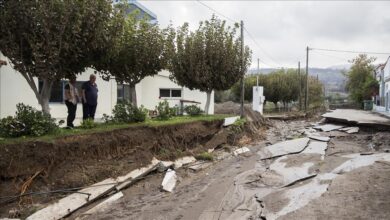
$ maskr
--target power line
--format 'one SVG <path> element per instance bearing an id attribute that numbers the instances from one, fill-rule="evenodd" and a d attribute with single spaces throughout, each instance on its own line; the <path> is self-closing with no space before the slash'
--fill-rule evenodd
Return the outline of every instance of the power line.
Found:
<path id="1" fill-rule="evenodd" d="M 273 68 L 283 68 L 283 66 L 279 63 L 275 61 L 275 59 L 266 52 L 255 39 L 249 31 L 244 27 L 244 29 L 247 33 L 248 35 L 255 44 L 269 59 L 271 61 L 276 64 L 277 64 L 277 66 L 268 64 L 262 60 L 259 61 L 262 62 L 262 63 Z M 234 23 L 238 23 L 237 21 L 227 16 L 211 7 L 204 3 L 199 0 L 197 2 L 217 14 L 233 22 Z"/>
<path id="2" fill-rule="evenodd" d="M 219 12 L 211 7 L 204 3 L 199 0 L 197 2 L 206 7 L 210 10 L 223 17 L 233 22 L 234 23 L 239 23 L 233 19 L 229 18 L 231 17 L 226 16 L 223 14 Z"/>
<path id="3" fill-rule="evenodd" d="M 249 31 L 245 28 L 244 29 L 247 33 L 248 35 L 259 49 L 274 63 L 281 67 L 284 66 L 279 63 L 274 60 L 276 59 L 273 59 L 273 57 L 267 53 L 255 39 Z"/>
<path id="4" fill-rule="evenodd" d="M 317 51 L 313 51 L 313 53 L 319 55 L 328 57 L 336 59 L 342 61 L 347 61 L 350 60 L 346 58 L 342 58 L 340 57 L 327 54 L 321 53 Z"/>
<path id="5" fill-rule="evenodd" d="M 317 50 L 333 52 L 350 53 L 367 54 L 375 54 L 386 55 L 390 55 L 390 52 L 386 53 L 387 52 L 375 52 L 361 51 L 345 50 L 330 49 L 316 48 L 310 48 L 310 50 Z"/>

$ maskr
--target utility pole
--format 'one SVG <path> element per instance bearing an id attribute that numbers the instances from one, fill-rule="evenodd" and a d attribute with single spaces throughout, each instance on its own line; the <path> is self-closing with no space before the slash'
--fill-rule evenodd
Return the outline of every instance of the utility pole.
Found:
<path id="1" fill-rule="evenodd" d="M 242 20 L 241 21 L 241 72 L 242 76 L 241 81 L 241 104 L 240 115 L 242 119 L 244 116 L 244 79 L 245 75 L 244 68 L 244 24 Z"/>
<path id="2" fill-rule="evenodd" d="M 260 60 L 258 57 L 257 62 L 258 60 L 257 65 L 257 75 L 256 80 L 257 78 L 256 83 L 257 88 L 258 86 L 258 80 L 259 76 L 258 76 L 260 73 L 260 67 L 259 69 L 260 64 Z"/>
<path id="3" fill-rule="evenodd" d="M 299 110 L 302 110 L 302 90 L 301 92 L 302 88 L 302 79 L 300 71 L 300 60 L 298 63 L 298 71 L 299 87 Z"/>
<path id="4" fill-rule="evenodd" d="M 305 112 L 307 112 L 308 108 L 308 93 L 309 89 L 308 88 L 309 84 L 308 86 L 309 78 L 308 68 L 309 56 L 309 48 L 307 45 L 306 52 L 306 78 L 305 89 L 306 87 L 305 96 Z"/>

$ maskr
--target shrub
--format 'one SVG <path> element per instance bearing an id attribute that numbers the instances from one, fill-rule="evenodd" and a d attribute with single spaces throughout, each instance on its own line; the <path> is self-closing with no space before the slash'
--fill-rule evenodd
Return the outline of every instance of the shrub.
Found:
<path id="1" fill-rule="evenodd" d="M 202 110 L 200 109 L 201 108 L 195 105 L 187 105 L 189 106 L 185 106 L 184 111 L 191 116 L 196 116 L 202 114 Z"/>
<path id="2" fill-rule="evenodd" d="M 40 136 L 57 131 L 58 127 L 59 126 L 55 123 L 55 119 L 51 118 L 50 114 L 47 114 L 37 110 L 30 106 L 20 103 L 16 105 L 17 109 L 16 113 L 14 117 L 11 116 L 1 119 L 0 124 L 0 135 L 4 137 L 9 137 L 32 136 Z"/>
<path id="3" fill-rule="evenodd" d="M 213 159 L 213 155 L 208 152 L 204 152 L 202 153 L 197 155 L 194 157 L 198 160 L 206 160 L 213 161 L 214 157 Z"/>
<path id="4" fill-rule="evenodd" d="M 94 121 L 94 120 L 89 118 L 84 120 L 83 120 L 80 125 L 81 128 L 84 129 L 91 129 L 97 127 L 97 125 Z"/>
<path id="5" fill-rule="evenodd" d="M 120 103 L 116 104 L 113 110 L 113 115 L 114 116 L 110 117 L 106 115 L 105 114 L 103 119 L 107 122 L 111 121 L 121 123 L 143 122 L 145 121 L 148 114 L 148 110 L 142 106 L 142 105 L 138 108 L 130 102 L 125 101 Z"/>
<path id="6" fill-rule="evenodd" d="M 156 109 L 158 113 L 157 118 L 161 120 L 167 120 L 173 116 L 177 114 L 178 108 L 176 107 L 170 108 L 167 100 L 165 100 L 163 101 L 158 103 L 158 106 L 157 104 Z"/>

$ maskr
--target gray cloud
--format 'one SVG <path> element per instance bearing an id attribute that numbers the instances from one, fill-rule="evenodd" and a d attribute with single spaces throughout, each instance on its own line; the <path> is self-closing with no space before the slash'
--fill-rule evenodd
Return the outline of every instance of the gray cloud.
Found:
<path id="1" fill-rule="evenodd" d="M 245 21 L 245 26 L 260 45 L 261 50 L 246 33 L 245 41 L 253 50 L 252 68 L 256 66 L 258 57 L 270 66 L 282 66 L 295 67 L 298 61 L 304 62 L 306 46 L 321 48 L 366 51 L 377 51 L 390 52 L 390 2 L 352 1 L 341 2 L 331 1 L 299 1 L 295 2 L 289 1 L 280 2 L 268 1 L 205 1 L 204 3 L 232 19 Z M 192 29 L 196 28 L 201 20 L 209 19 L 213 12 L 196 1 L 141 1 L 141 3 L 157 14 L 160 25 L 165 27 L 171 22 L 175 27 L 181 25 L 185 22 L 189 22 Z M 354 57 L 354 54 L 330 53 L 319 51 L 313 51 L 310 61 L 310 66 L 322 67 L 343 64 Z M 387 55 L 376 55 L 379 63 L 386 60 Z M 267 66 L 263 62 L 261 66 Z"/>

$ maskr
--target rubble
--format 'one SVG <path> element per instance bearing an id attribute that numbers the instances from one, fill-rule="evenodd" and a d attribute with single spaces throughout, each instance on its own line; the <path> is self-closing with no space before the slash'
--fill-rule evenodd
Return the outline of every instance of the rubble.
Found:
<path id="1" fill-rule="evenodd" d="M 224 119 L 224 123 L 223 126 L 228 126 L 233 124 L 241 117 L 237 116 L 233 116 L 235 117 L 228 117 Z"/>
<path id="2" fill-rule="evenodd" d="M 243 148 L 236 149 L 233 153 L 236 157 L 237 156 L 244 153 L 250 152 L 249 148 L 245 147 L 241 147 Z"/>
<path id="3" fill-rule="evenodd" d="M 174 170 L 170 169 L 168 169 L 163 180 L 161 185 L 163 190 L 168 192 L 172 192 L 176 184 L 177 178 L 176 172 Z"/>
<path id="4" fill-rule="evenodd" d="M 285 155 L 287 154 L 298 153 L 304 150 L 309 142 L 309 138 L 301 138 L 297 139 L 291 140 L 280 142 L 276 144 L 264 147 L 261 151 L 257 152 L 262 160 L 264 159 L 268 159 L 276 157 Z"/>
<path id="5" fill-rule="evenodd" d="M 330 141 L 330 137 L 321 136 L 314 134 L 313 134 L 309 136 L 309 138 L 315 140 L 319 141 L 328 142 Z"/>
<path id="6" fill-rule="evenodd" d="M 188 156 L 186 157 L 180 158 L 175 161 L 174 160 L 173 168 L 176 169 L 177 169 L 183 166 L 184 165 L 186 165 L 192 163 L 196 161 L 196 158 L 192 156 Z"/>
<path id="7" fill-rule="evenodd" d="M 345 126 L 341 126 L 332 124 L 326 124 L 324 125 L 318 125 L 313 127 L 316 129 L 321 130 L 325 132 L 334 131 L 332 130 L 337 130 L 344 127 Z"/>

